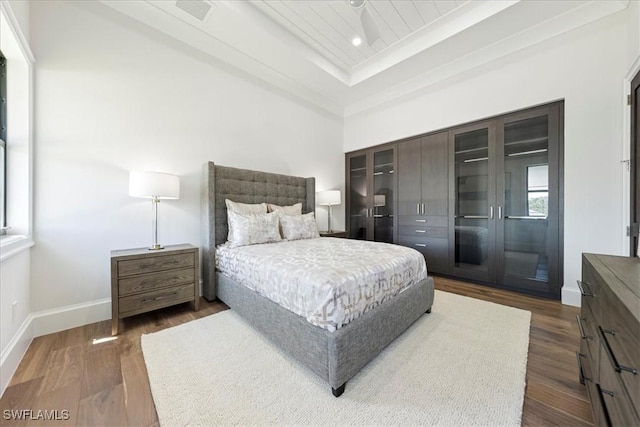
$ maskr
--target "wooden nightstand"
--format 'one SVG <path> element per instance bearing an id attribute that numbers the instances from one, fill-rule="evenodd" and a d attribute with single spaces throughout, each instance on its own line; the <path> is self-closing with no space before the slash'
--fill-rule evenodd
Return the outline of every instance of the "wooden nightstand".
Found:
<path id="1" fill-rule="evenodd" d="M 189 244 L 180 245 L 169 245 L 160 250 L 150 250 L 146 248 L 142 248 L 111 251 L 112 316 L 112 335 L 118 335 L 119 319 L 193 300 L 195 310 L 199 310 L 199 283 L 200 279 L 199 256 L 199 248 Z"/>
<path id="2" fill-rule="evenodd" d="M 332 230 L 334 231 L 320 231 L 319 233 L 321 237 L 328 237 L 343 238 L 347 238 L 348 236 L 346 231 L 338 231 Z"/>

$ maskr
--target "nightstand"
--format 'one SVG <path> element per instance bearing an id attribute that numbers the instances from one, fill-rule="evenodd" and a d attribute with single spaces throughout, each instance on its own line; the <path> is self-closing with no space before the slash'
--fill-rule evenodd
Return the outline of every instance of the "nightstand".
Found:
<path id="1" fill-rule="evenodd" d="M 199 258 L 199 248 L 189 244 L 169 245 L 160 250 L 150 250 L 146 248 L 142 248 L 111 251 L 112 320 L 112 335 L 118 335 L 119 319 L 189 301 L 193 301 L 195 310 L 199 310 L 199 283 L 200 279 Z"/>
<path id="2" fill-rule="evenodd" d="M 328 237 L 343 238 L 347 238 L 348 236 L 346 231 L 338 231 L 335 230 L 331 231 L 320 231 L 319 233 L 321 237 Z"/>

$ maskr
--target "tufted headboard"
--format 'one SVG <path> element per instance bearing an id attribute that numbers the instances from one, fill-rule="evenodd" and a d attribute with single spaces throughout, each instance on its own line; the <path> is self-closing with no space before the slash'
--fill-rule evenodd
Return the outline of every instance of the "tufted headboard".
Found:
<path id="1" fill-rule="evenodd" d="M 203 274 L 203 296 L 210 301 L 216 299 L 215 256 L 215 247 L 227 240 L 228 229 L 225 199 L 243 203 L 270 203 L 284 206 L 302 202 L 303 213 L 314 211 L 315 207 L 315 179 L 298 177 L 215 165 L 212 161 L 203 164 L 203 173 L 201 185 L 201 206 L 202 240 L 201 246 Z"/>

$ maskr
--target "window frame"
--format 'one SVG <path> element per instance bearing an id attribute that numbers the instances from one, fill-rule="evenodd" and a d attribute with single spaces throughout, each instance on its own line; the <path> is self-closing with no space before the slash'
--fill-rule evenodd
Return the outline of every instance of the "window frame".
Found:
<path id="1" fill-rule="evenodd" d="M 0 235 L 6 235 L 7 227 L 7 164 L 7 106 L 8 102 L 7 97 L 7 59 L 0 50 L 0 147 L 2 160 L 1 163 L 2 183 L 0 202 L 1 202 L 0 211 Z"/>

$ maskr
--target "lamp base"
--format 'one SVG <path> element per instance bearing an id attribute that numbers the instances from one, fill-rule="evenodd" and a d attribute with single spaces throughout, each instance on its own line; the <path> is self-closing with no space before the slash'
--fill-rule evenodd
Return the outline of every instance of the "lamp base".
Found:
<path id="1" fill-rule="evenodd" d="M 156 244 L 148 248 L 150 250 L 159 250 L 164 249 L 164 247 L 158 244 Z"/>

